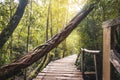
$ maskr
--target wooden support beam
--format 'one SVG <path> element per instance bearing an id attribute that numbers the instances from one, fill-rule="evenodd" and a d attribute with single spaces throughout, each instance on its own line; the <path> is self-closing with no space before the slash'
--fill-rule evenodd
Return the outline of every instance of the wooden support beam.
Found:
<path id="1" fill-rule="evenodd" d="M 77 63 L 79 59 L 80 55 L 80 52 L 77 56 L 77 58 L 75 64 L 75 65 L 79 65 Z"/>
<path id="2" fill-rule="evenodd" d="M 115 48 L 114 47 L 114 35 L 113 37 L 114 33 L 114 30 L 117 25 L 120 25 L 120 16 L 118 17 L 114 19 L 113 19 L 103 22 L 102 26 L 103 28 L 103 80 L 110 80 L 110 71 L 111 73 L 110 69 L 111 71 L 110 66 L 110 57 L 111 49 Z"/>
<path id="3" fill-rule="evenodd" d="M 111 27 L 104 27 L 103 30 L 103 80 L 110 80 L 110 52 L 111 44 L 110 46 L 111 40 Z"/>
<path id="4" fill-rule="evenodd" d="M 85 68 L 84 63 L 84 52 L 81 47 L 81 69 L 83 77 L 84 79 L 84 66 Z"/>
<path id="5" fill-rule="evenodd" d="M 96 76 L 96 80 L 98 80 L 98 75 L 97 64 L 96 58 L 96 54 L 94 54 L 94 60 L 95 70 Z"/>
<path id="6" fill-rule="evenodd" d="M 102 27 L 105 27 L 103 28 L 108 27 L 113 27 L 120 24 L 120 16 L 118 17 L 114 19 L 113 19 L 103 22 Z"/>

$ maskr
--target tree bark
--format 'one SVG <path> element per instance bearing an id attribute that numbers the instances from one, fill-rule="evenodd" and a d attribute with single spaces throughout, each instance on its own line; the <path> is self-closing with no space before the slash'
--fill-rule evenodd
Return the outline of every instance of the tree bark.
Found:
<path id="1" fill-rule="evenodd" d="M 0 79 L 3 80 L 7 79 L 7 78 L 11 77 L 16 74 L 18 73 L 23 69 L 29 66 L 35 62 L 37 61 L 44 56 L 54 48 L 60 44 L 65 38 L 66 40 L 66 38 L 77 26 L 93 9 L 94 7 L 94 5 L 92 5 L 89 7 L 90 8 L 82 12 L 79 12 L 67 25 L 63 30 L 51 38 L 50 40 L 46 41 L 46 43 L 42 44 L 44 45 L 39 46 L 33 50 L 34 51 L 29 52 L 21 58 L 10 64 L 6 66 L 0 68 Z"/>
<path id="2" fill-rule="evenodd" d="M 0 37 L 0 50 L 3 46 L 7 41 L 12 34 L 16 28 L 22 17 L 26 6 L 28 2 L 28 0 L 18 0 L 20 1 L 16 11 L 12 18 L 11 17 L 10 21 L 4 30 L 1 32 Z"/>

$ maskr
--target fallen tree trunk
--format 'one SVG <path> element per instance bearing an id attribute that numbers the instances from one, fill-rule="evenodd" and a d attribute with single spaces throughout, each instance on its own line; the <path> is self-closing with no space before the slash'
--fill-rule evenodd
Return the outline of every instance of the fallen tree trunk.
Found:
<path id="1" fill-rule="evenodd" d="M 11 77 L 17 73 L 18 73 L 23 69 L 29 66 L 40 59 L 41 58 L 49 52 L 54 48 L 60 44 L 60 42 L 61 42 L 71 33 L 84 18 L 93 10 L 94 6 L 95 5 L 91 5 L 88 10 L 82 11 L 84 12 L 79 12 L 67 25 L 63 30 L 51 38 L 50 40 L 46 41 L 46 43 L 42 44 L 44 45 L 39 46 L 32 51 L 28 53 L 21 58 L 14 62 L 6 66 L 0 68 L 0 79 L 3 80 L 7 79 L 7 78 Z"/>

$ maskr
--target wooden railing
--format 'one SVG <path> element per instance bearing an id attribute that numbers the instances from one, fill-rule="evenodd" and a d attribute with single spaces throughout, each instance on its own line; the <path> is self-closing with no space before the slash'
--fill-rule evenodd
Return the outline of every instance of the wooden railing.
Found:
<path id="1" fill-rule="evenodd" d="M 98 50 L 90 50 L 81 48 L 81 57 L 79 52 L 76 62 L 77 63 L 80 56 L 81 58 L 81 70 L 83 77 L 83 79 L 85 75 L 88 74 L 95 74 L 96 76 L 96 80 L 98 80 L 98 75 L 97 66 L 96 59 L 96 55 L 100 53 L 100 51 Z M 85 58 L 85 53 L 88 53 L 94 56 L 94 60 L 95 72 L 86 72 L 85 69 L 85 61 L 84 61 L 86 57 Z"/>
<path id="2" fill-rule="evenodd" d="M 111 50 L 114 50 L 117 43 L 116 42 L 115 36 L 116 34 L 115 30 L 119 27 L 120 27 L 120 16 L 118 17 L 114 19 L 113 19 L 103 22 L 102 26 L 103 28 L 103 76 L 102 74 L 103 78 L 101 79 L 106 80 L 111 80 L 111 63 L 112 63 L 118 72 L 120 71 L 119 68 L 120 70 L 120 60 L 117 59 L 120 59 L 120 58 L 115 58 L 118 57 L 118 56 L 115 57 L 116 54 L 112 51 L 111 53 Z M 118 41 L 119 43 L 119 40 Z M 111 62 L 110 61 L 111 59 Z"/>

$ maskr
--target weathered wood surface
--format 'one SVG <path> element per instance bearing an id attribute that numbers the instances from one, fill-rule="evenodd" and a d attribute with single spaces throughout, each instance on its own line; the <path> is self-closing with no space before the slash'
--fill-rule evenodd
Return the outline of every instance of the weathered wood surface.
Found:
<path id="1" fill-rule="evenodd" d="M 113 19 L 103 22 L 102 26 L 103 28 L 108 27 L 113 27 L 120 24 L 120 16 L 118 17 L 114 19 Z"/>
<path id="2" fill-rule="evenodd" d="M 100 50 L 90 50 L 83 48 L 85 49 L 81 48 L 81 50 L 87 52 L 87 53 L 98 54 L 100 53 Z"/>
<path id="3" fill-rule="evenodd" d="M 38 76 L 33 80 L 84 80 L 82 78 L 82 74 L 78 69 L 77 71 L 77 67 L 73 64 L 75 64 L 75 61 L 77 57 L 77 55 L 72 55 L 67 57 L 54 61 L 53 61 L 50 63 L 49 63 L 47 67 L 43 69 L 43 71 L 38 74 Z"/>
<path id="4" fill-rule="evenodd" d="M 103 28 L 103 80 L 110 80 L 110 72 L 111 74 L 110 69 L 110 52 L 111 44 L 110 46 L 111 40 L 111 27 L 107 27 L 109 28 Z"/>
<path id="5" fill-rule="evenodd" d="M 111 59 L 110 60 L 113 65 L 120 74 L 120 56 L 117 52 L 115 53 L 112 49 L 111 51 Z M 116 55 L 117 54 L 119 55 Z"/>

